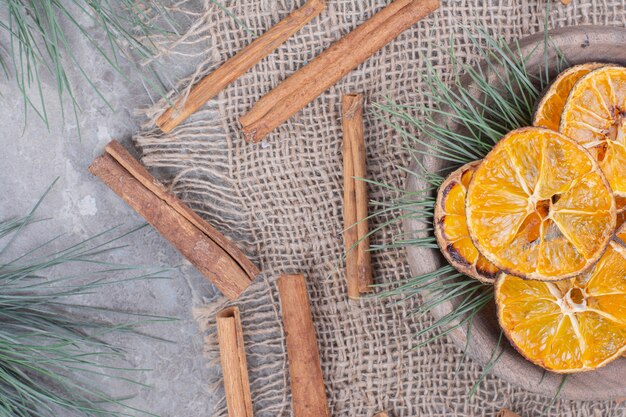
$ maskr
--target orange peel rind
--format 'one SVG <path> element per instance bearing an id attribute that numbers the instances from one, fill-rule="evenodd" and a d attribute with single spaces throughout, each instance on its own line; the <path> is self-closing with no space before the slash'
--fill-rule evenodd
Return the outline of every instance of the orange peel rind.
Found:
<path id="1" fill-rule="evenodd" d="M 493 283 L 498 274 L 499 270 L 481 254 L 477 250 L 470 237 L 467 228 L 465 209 L 465 201 L 467 189 L 472 176 L 480 161 L 475 161 L 465 165 L 448 175 L 439 188 L 434 215 L 434 230 L 439 248 L 449 263 L 459 271 L 484 283 Z"/>
<path id="2" fill-rule="evenodd" d="M 600 258 L 607 247 L 615 229 L 616 220 L 615 200 L 611 189 L 596 160 L 581 145 L 559 133 L 543 128 L 529 127 L 512 131 L 499 142 L 476 169 L 467 191 L 466 210 L 468 231 L 477 250 L 503 272 L 527 279 L 555 281 L 573 277 L 591 268 Z"/>

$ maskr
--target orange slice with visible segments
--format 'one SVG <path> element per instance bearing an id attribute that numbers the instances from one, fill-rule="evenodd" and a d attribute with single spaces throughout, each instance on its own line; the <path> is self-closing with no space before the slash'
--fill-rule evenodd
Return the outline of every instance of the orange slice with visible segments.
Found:
<path id="1" fill-rule="evenodd" d="M 551 371 L 562 373 L 571 373 L 596 369 L 607 364 L 626 352 L 626 246 L 616 238 L 610 245 L 595 267 L 589 272 L 572 279 L 556 282 L 529 281 L 504 273 L 498 280 L 495 287 L 495 296 L 500 325 L 515 348 L 530 361 Z M 617 234 L 626 235 L 624 229 Z"/>
<path id="2" fill-rule="evenodd" d="M 558 131 L 560 125 L 561 117 L 566 101 L 574 85 L 580 78 L 594 70 L 605 65 L 600 63 L 588 63 L 574 66 L 560 73 L 538 104 L 533 120 L 533 125 L 539 127 L 544 127 L 553 130 Z"/>
<path id="3" fill-rule="evenodd" d="M 474 172 L 480 161 L 476 161 L 465 165 L 450 174 L 440 186 L 435 207 L 434 229 L 438 244 L 441 251 L 451 265 L 461 272 L 467 275 L 486 283 L 493 283 L 499 270 L 482 255 L 478 251 L 472 242 L 467 229 L 465 210 L 465 203 L 467 188 Z"/>
<path id="4" fill-rule="evenodd" d="M 581 78 L 572 89 L 566 103 L 561 117 L 560 132 L 580 143 L 591 152 L 598 161 L 615 194 L 626 196 L 626 68 L 615 66 L 607 66 L 595 70 Z"/>
<path id="5" fill-rule="evenodd" d="M 466 213 L 469 234 L 480 253 L 501 270 L 523 278 L 552 281 L 573 277 L 591 268 L 604 252 L 615 230 L 616 218 L 615 200 L 611 190 L 595 159 L 581 145 L 559 133 L 543 128 L 529 127 L 512 131 L 500 141 L 477 168 L 469 185 L 466 200 Z"/>
<path id="6" fill-rule="evenodd" d="M 616 203 L 616 210 L 617 216 L 616 227 L 619 228 L 625 223 L 626 223 L 626 197 L 621 197 L 617 196 L 615 197 Z"/>

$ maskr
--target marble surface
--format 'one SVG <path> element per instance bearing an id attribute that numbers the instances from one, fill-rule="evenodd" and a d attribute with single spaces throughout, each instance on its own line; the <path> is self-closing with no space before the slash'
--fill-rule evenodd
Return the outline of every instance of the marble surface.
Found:
<path id="1" fill-rule="evenodd" d="M 86 170 L 90 162 L 103 151 L 105 144 L 114 137 L 129 147 L 131 136 L 139 127 L 133 111 L 151 103 L 150 95 L 134 75 L 129 81 L 115 72 L 72 30 L 71 35 L 72 47 L 84 68 L 110 103 L 111 110 L 75 71 L 71 73 L 81 110 L 77 127 L 67 100 L 63 113 L 56 97 L 56 83 L 49 75 L 44 75 L 44 93 L 48 98 L 49 129 L 31 112 L 25 113 L 22 100 L 14 83 L 0 76 L 0 173 L 0 219 L 26 214 L 54 179 L 60 178 L 38 211 L 42 216 L 52 218 L 44 224 L 26 232 L 17 243 L 19 248 L 31 248 L 49 238 L 61 234 L 63 242 L 75 242 L 103 231 L 114 225 L 129 229 L 145 222 Z M 125 335 L 114 336 L 110 341 L 127 349 L 127 357 L 131 367 L 151 369 L 134 377 L 153 388 L 129 389 L 123 381 L 103 380 L 102 384 L 115 392 L 137 394 L 128 404 L 165 417 L 194 417 L 208 415 L 217 396 L 208 383 L 210 374 L 217 371 L 202 354 L 203 340 L 192 317 L 192 308 L 198 297 L 211 297 L 216 290 L 163 239 L 152 228 L 145 228 L 124 239 L 128 247 L 111 254 L 111 259 L 120 263 L 171 266 L 181 266 L 169 273 L 170 280 L 139 281 L 104 289 L 96 296 L 87 298 L 87 303 L 119 309 L 175 317 L 179 321 L 144 326 L 143 332 L 168 338 L 169 343 Z M 175 79 L 193 69 L 193 61 L 168 68 L 170 78 Z M 124 71 L 133 75 L 132 69 L 125 64 Z"/>

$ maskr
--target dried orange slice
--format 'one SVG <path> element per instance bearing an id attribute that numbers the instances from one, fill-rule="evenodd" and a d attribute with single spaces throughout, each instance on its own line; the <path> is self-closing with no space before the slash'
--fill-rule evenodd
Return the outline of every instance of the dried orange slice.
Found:
<path id="1" fill-rule="evenodd" d="M 598 161 L 615 194 L 626 196 L 626 68 L 615 66 L 607 66 L 595 70 L 584 76 L 577 82 L 571 91 L 563 111 L 561 119 L 560 132 L 582 144 L 585 148 L 589 149 Z"/>
<path id="2" fill-rule="evenodd" d="M 615 240 L 622 245 L 626 247 L 626 225 L 622 225 L 616 232 L 615 234 L 616 238 Z"/>
<path id="3" fill-rule="evenodd" d="M 467 275 L 486 283 L 493 283 L 499 270 L 482 255 L 478 251 L 472 242 L 467 229 L 465 210 L 466 191 L 473 174 L 480 161 L 476 161 L 465 165 L 450 174 L 440 186 L 435 207 L 434 229 L 438 244 L 441 251 L 451 265 L 461 272 Z"/>
<path id="4" fill-rule="evenodd" d="M 560 125 L 561 117 L 565 104 L 570 92 L 575 84 L 580 78 L 594 70 L 605 65 L 600 63 L 587 63 L 574 66 L 560 73 L 559 75 L 551 85 L 539 103 L 533 119 L 533 126 L 544 127 L 553 130 L 558 131 Z"/>
<path id="5" fill-rule="evenodd" d="M 616 212 L 617 214 L 616 227 L 619 228 L 625 223 L 626 223 L 626 197 L 621 197 L 617 196 L 615 197 L 616 201 Z"/>
<path id="6" fill-rule="evenodd" d="M 529 127 L 512 131 L 500 141 L 477 168 L 469 185 L 466 201 L 468 231 L 477 249 L 500 270 L 524 278 L 551 281 L 573 277 L 592 267 L 604 252 L 615 229 L 616 219 L 615 199 L 605 177 L 593 157 L 576 142 L 555 131 L 536 127 Z"/>
<path id="7" fill-rule="evenodd" d="M 626 246 L 616 238 L 610 245 L 595 267 L 589 272 L 572 279 L 556 282 L 531 281 L 504 274 L 498 280 L 495 287 L 495 295 L 500 325 L 515 348 L 530 361 L 551 371 L 562 373 L 580 372 L 600 368 L 626 352 Z"/>

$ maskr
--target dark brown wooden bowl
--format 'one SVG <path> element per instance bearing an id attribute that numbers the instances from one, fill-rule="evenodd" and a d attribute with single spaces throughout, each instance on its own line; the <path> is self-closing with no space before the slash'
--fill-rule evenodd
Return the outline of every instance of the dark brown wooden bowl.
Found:
<path id="1" fill-rule="evenodd" d="M 577 26 L 550 31 L 551 40 L 565 56 L 571 65 L 593 61 L 617 63 L 626 65 L 626 28 L 594 26 Z M 626 358 L 620 358 L 605 367 L 594 371 L 569 375 L 561 393 L 562 398 L 581 400 L 610 400 L 620 397 L 626 397 Z M 526 360 L 505 341 L 505 352 L 491 372 L 501 378 L 533 392 L 544 394 L 549 397 L 556 393 L 563 377 L 549 372 L 544 376 L 544 370 Z M 467 353 L 470 358 L 483 365 L 488 362 L 496 346 L 500 332 L 495 312 L 494 306 L 490 306 L 475 317 Z M 442 265 L 446 261 L 437 250 L 422 249 L 408 247 L 408 259 L 412 273 L 416 275 L 431 271 Z M 524 56 L 537 47 L 541 52 L 544 40 L 543 32 L 520 40 L 520 46 Z M 466 349 L 466 329 L 455 329 L 448 337 L 461 349 Z M 459 299 L 441 304 L 433 313 L 437 319 L 448 313 L 458 305 Z M 544 58 L 542 53 L 535 53 L 533 58 L 528 63 L 528 68 L 531 73 L 538 73 Z M 445 162 L 427 157 L 424 162 L 428 168 L 434 171 L 448 167 Z M 407 191 L 415 191 L 422 187 L 414 175 L 407 180 Z M 404 225 L 406 231 L 413 234 L 421 225 L 409 219 Z M 471 89 L 473 85 L 468 82 L 465 86 Z M 555 55 L 551 62 L 556 62 Z"/>

